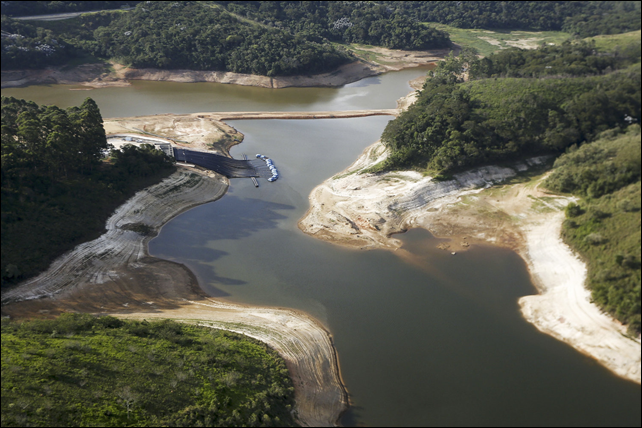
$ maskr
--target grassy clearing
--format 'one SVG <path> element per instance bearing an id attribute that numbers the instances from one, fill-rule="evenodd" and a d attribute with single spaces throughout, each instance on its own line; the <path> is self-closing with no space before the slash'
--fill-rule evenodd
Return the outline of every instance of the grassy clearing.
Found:
<path id="1" fill-rule="evenodd" d="M 365 61 L 374 63 L 379 64 L 389 64 L 381 59 L 383 55 L 365 49 L 375 48 L 375 46 L 353 43 L 349 44 L 345 44 L 334 42 L 331 44 L 336 48 L 341 49 L 345 49 L 353 53 L 357 57 Z"/>
<path id="2" fill-rule="evenodd" d="M 476 29 L 463 29 L 447 25 L 434 23 L 425 23 L 425 24 L 447 32 L 453 42 L 463 47 L 471 47 L 477 49 L 480 55 L 487 56 L 494 52 L 512 47 L 535 48 L 543 43 L 549 43 L 560 44 L 571 37 L 570 33 L 551 31 L 532 32 L 524 31 L 495 31 Z"/>
<path id="3" fill-rule="evenodd" d="M 640 44 L 641 36 L 641 30 L 631 32 L 611 35 L 601 35 L 584 39 L 587 41 L 594 40 L 598 49 L 604 51 L 612 51 L 619 47 L 623 47 L 635 43 Z"/>
<path id="4" fill-rule="evenodd" d="M 357 57 L 365 61 L 377 64 L 384 66 L 395 66 L 400 64 L 399 62 L 389 61 L 384 61 L 385 55 L 380 54 L 367 49 L 375 49 L 380 48 L 376 46 L 354 43 L 348 44 L 344 44 L 333 42 L 332 44 L 340 49 L 344 49 L 350 51 Z"/>
<path id="5" fill-rule="evenodd" d="M 2 426 L 292 426 L 293 387 L 283 360 L 263 343 L 239 334 L 169 321 L 124 321 L 111 317 L 98 318 L 85 314 L 64 314 L 57 319 L 19 322 L 2 319 Z"/>

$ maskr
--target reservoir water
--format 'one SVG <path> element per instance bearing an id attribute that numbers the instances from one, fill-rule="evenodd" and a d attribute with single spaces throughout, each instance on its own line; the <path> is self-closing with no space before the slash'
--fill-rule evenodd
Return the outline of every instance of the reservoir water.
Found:
<path id="1" fill-rule="evenodd" d="M 455 257 L 435 248 L 439 240 L 418 229 L 400 236 L 404 243 L 404 258 L 393 252 L 348 250 L 306 236 L 295 226 L 308 207 L 308 195 L 315 186 L 348 166 L 369 145 L 378 139 L 390 117 L 324 120 L 260 120 L 230 122 L 246 136 L 244 142 L 232 150 L 232 155 L 263 153 L 273 158 L 282 176 L 275 184 L 262 181 L 259 190 L 248 180 L 233 180 L 228 193 L 218 201 L 185 212 L 168 223 L 150 244 L 151 254 L 185 263 L 196 273 L 203 288 L 211 294 L 242 303 L 296 308 L 312 314 L 333 332 L 343 376 L 354 405 L 341 422 L 346 425 L 580 425 L 641 426 L 641 386 L 618 378 L 574 349 L 540 332 L 521 318 L 516 299 L 535 292 L 524 263 L 514 252 L 490 247 L 476 247 Z M 131 87 L 81 91 L 70 90 L 69 86 L 39 86 L 2 90 L 2 94 L 65 106 L 79 104 L 88 95 L 96 100 L 104 117 L 207 111 L 336 110 L 395 107 L 395 100 L 410 91 L 407 81 L 426 71 L 416 69 L 382 75 L 339 88 L 295 88 L 274 90 L 203 83 L 134 82 Z"/>

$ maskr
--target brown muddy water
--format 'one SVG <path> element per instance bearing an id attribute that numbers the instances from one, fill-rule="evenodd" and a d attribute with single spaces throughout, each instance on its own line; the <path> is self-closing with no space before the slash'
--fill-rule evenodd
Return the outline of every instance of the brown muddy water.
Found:
<path id="1" fill-rule="evenodd" d="M 303 235 L 295 224 L 308 208 L 308 195 L 315 186 L 348 166 L 365 147 L 377 140 L 390 117 L 327 120 L 259 120 L 231 122 L 247 138 L 231 151 L 233 155 L 264 153 L 273 159 L 282 176 L 275 184 L 262 180 L 258 190 L 246 179 L 233 180 L 228 194 L 218 201 L 187 211 L 168 223 L 150 244 L 151 254 L 182 262 L 192 268 L 208 293 L 242 303 L 296 308 L 309 312 L 327 326 L 333 334 L 343 375 L 353 406 L 340 422 L 346 425 L 418 426 L 435 425 L 578 425 L 641 426 L 641 386 L 619 378 L 569 346 L 539 332 L 521 317 L 516 299 L 535 292 L 523 261 L 514 252 L 480 245 L 455 256 L 435 248 L 439 241 L 424 230 L 414 230 L 399 236 L 404 241 L 404 258 L 393 252 L 348 250 Z M 416 69 L 374 77 L 340 88 L 292 88 L 277 90 L 199 83 L 135 82 L 131 87 L 69 92 L 69 87 L 53 86 L 2 90 L 2 94 L 66 106 L 79 103 L 87 96 L 94 97 L 105 117 L 207 111 L 333 110 L 395 107 L 395 100 L 410 91 L 406 82 L 422 72 Z"/>

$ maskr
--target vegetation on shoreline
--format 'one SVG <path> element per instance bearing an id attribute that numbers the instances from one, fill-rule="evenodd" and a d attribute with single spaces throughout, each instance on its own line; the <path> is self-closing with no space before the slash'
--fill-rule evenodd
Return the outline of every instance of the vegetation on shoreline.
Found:
<path id="1" fill-rule="evenodd" d="M 262 342 L 234 333 L 168 321 L 125 321 L 112 317 L 96 317 L 86 314 L 64 314 L 53 320 L 12 321 L 2 318 L 2 426 L 296 426 L 291 411 L 294 404 L 294 389 L 284 362 L 277 353 Z"/>
<path id="2" fill-rule="evenodd" d="M 485 1 L 470 1 L 466 2 L 456 1 L 386 1 L 384 3 L 420 21 L 441 23 L 461 28 L 473 28 L 502 30 L 563 31 L 582 37 L 587 37 L 599 34 L 615 34 L 640 29 L 641 9 L 639 2 L 623 1 L 515 1 L 507 2 Z"/>
<path id="3" fill-rule="evenodd" d="M 2 141 L 1 187 L 2 197 L 1 219 L 2 247 L 1 269 L 3 286 L 26 279 L 45 269 L 57 257 L 80 243 L 97 237 L 104 232 L 105 222 L 114 210 L 137 191 L 159 181 L 174 171 L 173 161 L 151 146 L 136 147 L 130 146 L 121 152 L 115 152 L 109 160 L 102 159 L 108 148 L 100 113 L 94 101 L 89 98 L 80 106 L 64 110 L 54 106 L 39 106 L 35 103 L 13 98 L 2 97 L 1 137 Z"/>
<path id="4" fill-rule="evenodd" d="M 331 70 L 351 60 L 348 55 L 329 44 L 310 40 L 304 36 L 242 22 L 222 9 L 194 2 L 154 2 L 150 4 L 141 4 L 134 10 L 112 21 L 110 25 L 98 29 L 93 33 L 98 45 L 98 56 L 115 57 L 135 67 L 153 67 L 167 69 L 215 70 L 272 76 L 320 73 Z"/>
<path id="5" fill-rule="evenodd" d="M 222 71 L 271 76 L 316 74 L 333 70 L 345 63 L 356 60 L 346 49 L 330 42 L 365 43 L 400 49 L 424 49 L 448 47 L 450 42 L 446 33 L 420 24 L 405 16 L 369 2 L 321 2 L 317 4 L 286 2 L 220 2 L 222 6 L 216 3 L 200 2 L 143 2 L 130 12 L 110 11 L 82 15 L 69 20 L 32 23 L 18 22 L 3 15 L 2 28 L 8 35 L 2 38 L 2 69 L 40 68 L 50 65 L 59 65 L 79 57 L 91 56 L 104 59 L 113 59 L 138 68 L 180 69 Z"/>
<path id="6" fill-rule="evenodd" d="M 614 317 L 628 326 L 629 334 L 638 335 L 641 329 L 641 286 L 640 261 L 641 235 L 640 226 L 641 218 L 640 207 L 641 183 L 640 178 L 641 160 L 641 138 L 639 125 L 631 125 L 623 135 L 618 129 L 606 131 L 595 141 L 573 149 L 558 158 L 555 163 L 555 169 L 543 185 L 554 191 L 574 194 L 581 198 L 578 204 L 571 203 L 566 210 L 566 219 L 563 225 L 562 235 L 566 243 L 581 254 L 588 266 L 588 286 L 592 293 L 592 299 Z"/>
<path id="7" fill-rule="evenodd" d="M 374 45 L 394 49 L 422 50 L 426 49 L 445 48 L 451 44 L 446 33 L 421 24 L 390 7 L 372 2 L 345 2 L 331 1 L 309 2 L 274 1 L 258 2 L 236 1 L 221 1 L 225 8 L 239 16 L 244 16 L 264 25 L 285 28 L 294 34 L 304 35 L 318 41 L 324 38 L 331 41 L 348 44 L 353 43 Z"/>
<path id="8" fill-rule="evenodd" d="M 588 44 L 573 45 L 569 43 L 558 47 L 543 47 L 536 51 L 503 51 L 480 60 L 475 57 L 474 52 L 465 50 L 459 58 L 451 57 L 438 65 L 433 77 L 427 80 L 415 104 L 388 124 L 382 135 L 382 141 L 390 151 L 389 157 L 382 163 L 371 168 L 371 172 L 404 168 L 415 168 L 431 173 L 445 173 L 486 163 L 513 159 L 541 153 L 561 153 L 572 145 L 590 141 L 602 131 L 640 121 L 640 73 L 639 50 L 631 49 L 632 54 L 625 57 L 608 57 L 603 60 Z M 466 72 L 473 78 L 502 75 L 520 76 L 529 78 L 485 78 L 463 82 Z M 559 74 L 543 79 L 550 71 L 546 58 L 551 56 Z M 627 67 L 612 73 L 611 69 L 620 67 Z"/>
<path id="9" fill-rule="evenodd" d="M 389 150 L 388 158 L 367 172 L 413 168 L 440 177 L 459 170 L 493 162 L 519 160 L 527 156 L 545 153 L 560 155 L 555 164 L 556 169 L 545 183 L 549 189 L 581 196 L 580 205 L 570 204 L 563 228 L 564 240 L 586 259 L 589 272 L 587 286 L 591 289 L 593 301 L 615 318 L 628 325 L 629 334 L 640 334 L 640 157 L 641 85 L 640 42 L 636 41 L 613 52 L 604 54 L 595 48 L 595 43 L 565 43 L 560 46 L 543 46 L 535 51 L 505 50 L 478 60 L 474 51 L 464 49 L 458 58 L 450 57 L 439 64 L 432 77 L 427 80 L 415 104 L 387 125 L 381 139 Z"/>

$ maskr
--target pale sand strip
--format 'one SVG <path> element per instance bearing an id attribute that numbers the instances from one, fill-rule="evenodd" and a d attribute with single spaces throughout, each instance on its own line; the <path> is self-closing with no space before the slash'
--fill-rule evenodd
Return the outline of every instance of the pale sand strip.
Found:
<path id="1" fill-rule="evenodd" d="M 220 302 L 213 299 L 207 299 L 200 301 L 189 301 L 177 309 L 166 309 L 159 313 L 139 312 L 118 315 L 122 317 L 138 319 L 167 318 L 190 323 L 237 332 L 265 342 L 284 358 L 289 369 L 294 384 L 296 405 L 294 411 L 295 418 L 304 426 L 332 426 L 336 424 L 340 416 L 348 407 L 347 394 L 340 380 L 339 366 L 331 336 L 316 320 L 298 311 L 275 308 L 248 307 Z"/>
<path id="2" fill-rule="evenodd" d="M 641 348 L 640 343 L 624 336 L 626 329 L 620 324 L 614 321 L 590 302 L 590 293 L 584 286 L 587 273 L 585 264 L 571 252 L 570 248 L 564 244 L 560 237 L 561 226 L 564 219 L 564 212 L 558 212 L 547 220 L 526 228 L 525 232 L 527 248 L 525 256 L 531 274 L 542 294 L 522 297 L 519 302 L 524 317 L 542 331 L 568 343 L 585 354 L 593 357 L 620 376 L 641 383 Z"/>
<path id="3" fill-rule="evenodd" d="M 198 286 L 196 278 L 184 266 L 149 257 L 146 246 L 149 238 L 127 229 L 128 225 L 143 223 L 156 232 L 168 221 L 180 213 L 197 205 L 216 200 L 225 194 L 229 183 L 224 177 L 213 173 L 206 175 L 191 170 L 181 169 L 162 182 L 141 191 L 117 209 L 107 222 L 107 232 L 95 240 L 79 245 L 53 262 L 49 269 L 38 276 L 2 293 L 2 314 L 17 317 L 36 316 L 43 313 L 52 315 L 64 311 L 86 312 L 136 318 L 169 318 L 245 333 L 268 344 L 285 359 L 295 385 L 295 402 L 294 415 L 303 426 L 333 426 L 348 407 L 347 394 L 341 381 L 338 362 L 329 332 L 318 322 L 305 314 L 292 310 L 252 307 L 224 303 L 208 297 Z"/>
<path id="4" fill-rule="evenodd" d="M 116 63 L 101 63 L 83 64 L 69 69 L 63 66 L 52 67 L 42 70 L 3 70 L 1 74 L 1 87 L 6 88 L 45 83 L 50 84 L 82 84 L 85 89 L 128 86 L 130 80 L 165 81 L 190 83 L 197 82 L 208 82 L 279 89 L 289 87 L 337 87 L 386 72 L 427 65 L 444 58 L 451 49 L 441 49 L 426 51 L 415 51 L 395 50 L 363 46 L 359 49 L 373 52 L 380 62 L 373 62 L 362 58 L 341 66 L 330 72 L 310 75 L 284 76 L 272 77 L 220 71 L 175 70 L 145 69 L 132 69 Z"/>

